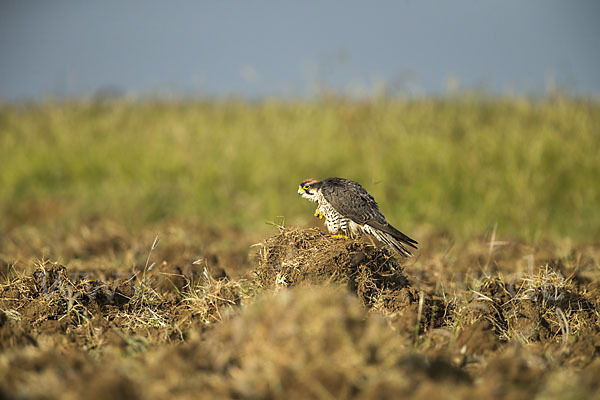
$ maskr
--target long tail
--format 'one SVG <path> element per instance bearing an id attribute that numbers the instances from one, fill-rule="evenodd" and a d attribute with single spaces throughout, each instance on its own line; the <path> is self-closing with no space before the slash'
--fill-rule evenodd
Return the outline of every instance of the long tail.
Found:
<path id="1" fill-rule="evenodd" d="M 401 255 L 405 257 L 409 257 L 413 255 L 404 245 L 399 239 L 395 237 L 388 233 L 382 232 L 379 235 L 379 239 Z M 406 243 L 413 247 L 416 247 L 411 243 Z"/>
<path id="2" fill-rule="evenodd" d="M 406 257 L 412 256 L 412 254 L 405 245 L 412 247 L 416 249 L 418 242 L 399 231 L 390 224 L 385 224 L 374 221 L 370 221 L 368 224 L 372 235 L 389 246 L 398 253 Z"/>

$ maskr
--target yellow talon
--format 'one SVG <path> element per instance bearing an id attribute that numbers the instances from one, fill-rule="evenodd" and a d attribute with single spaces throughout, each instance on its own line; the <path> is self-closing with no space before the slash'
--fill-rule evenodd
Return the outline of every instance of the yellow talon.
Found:
<path id="1" fill-rule="evenodd" d="M 319 217 L 321 219 L 322 219 L 326 216 L 318 210 L 316 210 L 314 214 L 314 216 Z"/>
<path id="2" fill-rule="evenodd" d="M 343 238 L 344 239 L 348 239 L 348 236 L 341 234 L 336 234 L 332 235 L 327 235 L 330 237 L 335 239 L 339 239 Z"/>

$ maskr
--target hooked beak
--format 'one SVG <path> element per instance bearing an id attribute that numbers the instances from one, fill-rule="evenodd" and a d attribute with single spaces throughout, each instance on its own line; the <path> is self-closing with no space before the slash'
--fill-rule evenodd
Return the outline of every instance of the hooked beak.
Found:
<path id="1" fill-rule="evenodd" d="M 298 194 L 301 195 L 305 194 L 304 193 L 303 189 L 301 188 L 298 189 Z"/>

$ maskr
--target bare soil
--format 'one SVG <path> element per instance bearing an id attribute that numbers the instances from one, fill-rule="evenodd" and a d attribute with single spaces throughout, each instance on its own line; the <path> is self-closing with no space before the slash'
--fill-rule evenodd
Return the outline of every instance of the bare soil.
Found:
<path id="1" fill-rule="evenodd" d="M 403 259 L 366 241 L 333 239 L 316 229 L 282 229 L 260 243 L 234 229 L 221 230 L 182 223 L 156 227 L 134 237 L 124 227 L 102 220 L 84 223 L 69 234 L 52 232 L 8 231 L 0 241 L 0 398 L 245 398 L 511 398 L 598 398 L 600 369 L 600 245 L 545 244 L 536 247 L 516 241 L 497 245 L 481 237 L 460 245 L 443 235 L 429 235 L 415 258 Z M 43 247 L 56 258 L 51 261 L 38 256 Z M 164 232 L 156 242 L 155 231 Z"/>

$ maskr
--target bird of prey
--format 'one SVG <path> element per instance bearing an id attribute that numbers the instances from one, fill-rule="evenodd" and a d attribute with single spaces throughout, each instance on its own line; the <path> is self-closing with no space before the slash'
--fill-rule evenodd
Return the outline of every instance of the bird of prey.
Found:
<path id="1" fill-rule="evenodd" d="M 314 215 L 325 219 L 325 225 L 332 237 L 355 237 L 362 232 L 386 244 L 401 255 L 407 257 L 412 255 L 407 246 L 415 248 L 418 242 L 399 231 L 386 221 L 385 217 L 380 211 L 375 200 L 358 182 L 336 177 L 331 177 L 321 181 L 314 179 L 306 179 L 299 185 L 298 194 L 304 198 L 319 204 Z"/>

